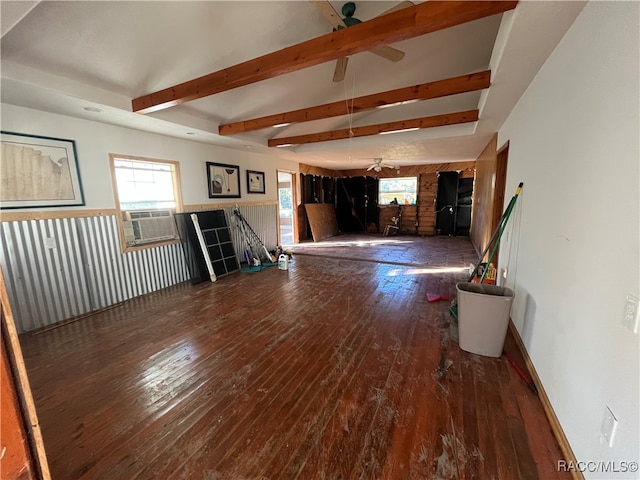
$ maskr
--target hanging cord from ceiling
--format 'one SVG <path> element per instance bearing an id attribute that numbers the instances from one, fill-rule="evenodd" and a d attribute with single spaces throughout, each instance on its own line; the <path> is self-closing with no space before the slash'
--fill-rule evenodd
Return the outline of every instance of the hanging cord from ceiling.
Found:
<path id="1" fill-rule="evenodd" d="M 351 154 L 352 139 L 354 135 L 352 128 L 353 128 L 353 109 L 355 94 L 355 72 L 353 72 L 352 77 L 352 85 L 351 100 L 351 104 L 349 104 L 349 97 L 345 80 L 342 81 L 344 89 L 345 100 L 346 106 L 349 125 L 348 154 L 348 160 L 350 163 L 352 159 Z"/>

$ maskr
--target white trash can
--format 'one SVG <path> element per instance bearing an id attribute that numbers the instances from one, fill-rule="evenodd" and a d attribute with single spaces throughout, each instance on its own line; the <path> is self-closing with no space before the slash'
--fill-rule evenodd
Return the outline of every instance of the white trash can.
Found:
<path id="1" fill-rule="evenodd" d="M 464 282 L 456 284 L 457 292 L 459 342 L 460 348 L 471 353 L 492 357 L 501 357 L 508 327 L 514 292 L 509 288 L 492 285 Z"/>

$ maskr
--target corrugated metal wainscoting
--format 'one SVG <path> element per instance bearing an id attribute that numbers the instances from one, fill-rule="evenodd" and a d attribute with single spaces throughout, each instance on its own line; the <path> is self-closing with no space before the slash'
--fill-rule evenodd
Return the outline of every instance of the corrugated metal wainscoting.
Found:
<path id="1" fill-rule="evenodd" d="M 67 218 L 5 222 L 1 223 L 2 247 L 0 253 L 0 264 L 4 271 L 7 289 L 19 333 L 35 329 L 121 302 L 128 299 L 188 280 L 189 276 L 181 245 L 176 244 L 121 254 L 115 216 L 96 216 L 83 218 Z"/>
<path id="2" fill-rule="evenodd" d="M 258 235 L 269 251 L 275 250 L 278 242 L 278 232 L 277 228 L 278 206 L 276 202 L 275 204 L 239 206 L 239 211 L 253 229 Z M 238 227 L 237 217 L 233 216 L 233 207 L 224 208 L 225 215 L 232 235 L 232 239 L 236 255 L 240 262 L 243 257 L 243 252 L 248 248 L 247 244 Z"/>

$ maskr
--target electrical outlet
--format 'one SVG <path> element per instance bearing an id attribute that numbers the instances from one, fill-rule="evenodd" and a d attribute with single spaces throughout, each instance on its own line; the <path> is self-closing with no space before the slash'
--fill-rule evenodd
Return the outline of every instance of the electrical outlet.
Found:
<path id="1" fill-rule="evenodd" d="M 618 423 L 617 419 L 611 410 L 607 405 L 601 427 L 601 434 L 604 440 L 605 440 L 609 447 L 613 447 L 613 442 Z"/>
<path id="2" fill-rule="evenodd" d="M 626 297 L 626 301 L 623 315 L 622 322 L 627 328 L 635 334 L 639 333 L 638 332 L 638 327 L 640 315 L 640 300 L 633 295 L 629 294 Z"/>
<path id="3" fill-rule="evenodd" d="M 45 247 L 48 249 L 52 249 L 56 248 L 56 239 L 53 237 L 47 237 L 49 238 L 45 238 Z"/>

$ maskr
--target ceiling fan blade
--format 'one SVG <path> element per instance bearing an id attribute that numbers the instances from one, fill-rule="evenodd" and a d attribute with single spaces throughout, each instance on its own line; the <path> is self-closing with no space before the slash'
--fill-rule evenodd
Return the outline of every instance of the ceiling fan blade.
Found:
<path id="1" fill-rule="evenodd" d="M 336 31 L 339 28 L 347 28 L 341 17 L 329 2 L 328 0 L 312 0 L 310 1 Z M 332 81 L 338 83 L 343 81 L 345 76 L 348 59 L 348 57 L 337 58 L 337 60 Z"/>
<path id="2" fill-rule="evenodd" d="M 393 7 L 383 12 L 379 15 L 377 16 L 382 16 L 399 10 L 413 6 L 414 6 L 414 3 L 410 1 L 402 1 Z"/>
<path id="3" fill-rule="evenodd" d="M 348 61 L 348 57 L 339 57 L 336 62 L 336 66 L 334 71 L 333 82 L 340 82 L 344 80 L 345 75 Z"/>
<path id="4" fill-rule="evenodd" d="M 316 8 L 325 18 L 331 25 L 334 29 L 338 29 L 340 27 L 346 27 L 341 17 L 338 13 L 329 2 L 328 0 L 322 0 L 318 1 L 314 0 L 311 0 L 311 4 L 312 2 Z"/>
<path id="5" fill-rule="evenodd" d="M 402 51 L 386 45 L 379 45 L 368 50 L 377 55 L 386 59 L 394 62 L 398 62 L 403 59 L 405 53 Z"/>

